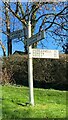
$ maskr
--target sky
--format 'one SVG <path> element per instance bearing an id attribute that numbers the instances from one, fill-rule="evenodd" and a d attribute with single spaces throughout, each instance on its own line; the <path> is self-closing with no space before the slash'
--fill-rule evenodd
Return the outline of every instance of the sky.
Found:
<path id="1" fill-rule="evenodd" d="M 59 50 L 59 51 L 62 51 L 62 47 L 61 46 L 57 46 L 56 42 L 51 37 L 47 37 L 45 32 L 45 39 L 41 40 L 38 44 L 37 49 L 41 49 L 42 48 L 43 49 Z M 12 42 L 13 44 L 12 44 L 12 49 L 13 50 L 12 53 L 14 53 L 15 51 L 24 51 L 24 44 L 21 41 L 20 42 L 15 42 L 15 40 L 13 40 L 13 42 Z M 4 34 L 0 33 L 0 39 L 3 39 L 3 43 L 5 46 L 7 50 L 7 45 L 6 42 L 5 42 L 7 38 L 6 37 Z M 2 56 L 3 55 L 3 52 L 1 46 L 0 46 L 0 56 Z M 36 27 L 36 30 L 37 30 L 38 26 L 40 23 L 38 23 L 37 27 Z M 44 46 L 42 46 L 42 42 L 43 42 Z M 0 16 L 1 16 L 1 13 L 0 13 Z M 7 54 L 7 51 L 6 51 L 6 54 Z M 48 38 L 46 39 L 46 37 Z M 0 3 L 1 6 L 1 3 Z M 37 32 L 35 31 L 35 32 Z M 1 29 L 1 28 L 0 28 Z M 21 29 L 21 28 L 20 28 Z M 36 34 L 36 33 L 35 33 Z"/>

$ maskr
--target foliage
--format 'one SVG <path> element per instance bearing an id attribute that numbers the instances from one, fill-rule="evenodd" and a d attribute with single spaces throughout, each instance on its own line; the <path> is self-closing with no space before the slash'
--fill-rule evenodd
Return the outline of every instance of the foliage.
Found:
<path id="1" fill-rule="evenodd" d="M 59 120 L 60 119 L 66 120 L 64 119 L 68 116 L 66 116 L 66 91 L 62 91 L 51 89 L 42 89 L 34 88 L 35 104 L 35 106 L 33 107 L 28 104 L 26 104 L 29 100 L 29 89 L 28 87 L 18 86 L 13 86 L 7 85 L 9 86 L 2 86 L 2 109 L 3 107 L 2 112 L 2 120 L 17 120 L 21 119 L 22 120 L 24 117 L 24 119 L 29 118 L 39 118 L 41 120 L 43 118 L 47 118 L 48 120 L 52 118 L 52 120 L 56 119 L 55 118 Z"/>
<path id="2" fill-rule="evenodd" d="M 57 60 L 53 59 L 55 60 L 51 59 L 33 59 L 33 73 L 34 83 L 34 87 L 50 88 L 61 89 L 67 89 L 67 85 L 68 85 L 66 76 L 67 72 L 65 71 L 67 71 L 68 59 L 68 55 L 62 54 L 60 55 L 60 59 Z M 24 85 L 28 85 L 28 66 L 27 55 L 13 55 L 9 57 L 4 57 L 3 60 L 3 68 L 2 66 L 3 74 L 3 79 L 2 83 L 4 84 L 5 83 L 17 84 Z M 67 55 L 67 60 L 66 58 Z"/>
<path id="3" fill-rule="evenodd" d="M 19 55 L 13 55 L 13 56 L 5 58 L 4 57 L 3 67 L 3 73 L 5 69 L 4 68 L 6 68 L 6 72 L 8 77 L 8 81 L 5 77 L 4 79 L 6 79 L 6 83 L 7 82 L 18 84 L 24 84 L 25 86 L 25 82 L 27 79 L 27 64 L 26 57 L 23 57 Z M 3 76 L 5 76 L 4 74 Z M 5 81 L 4 80 L 4 82 L 5 82 Z"/>
<path id="4" fill-rule="evenodd" d="M 68 43 L 66 43 L 62 46 L 63 48 L 63 50 L 65 54 L 68 54 Z"/>

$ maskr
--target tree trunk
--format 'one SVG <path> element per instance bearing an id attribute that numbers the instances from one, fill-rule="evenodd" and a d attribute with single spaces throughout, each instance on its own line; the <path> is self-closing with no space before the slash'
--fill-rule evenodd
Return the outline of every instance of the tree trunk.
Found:
<path id="1" fill-rule="evenodd" d="M 7 4 L 6 2 L 5 11 L 6 20 L 6 24 L 7 36 L 7 42 L 8 52 L 8 56 L 12 54 L 12 41 L 9 36 L 10 32 L 10 21 L 9 14 L 9 10 L 7 6 Z"/>
<path id="2" fill-rule="evenodd" d="M 6 56 L 6 50 L 1 40 L 0 39 L 0 44 L 3 51 L 3 56 Z"/>

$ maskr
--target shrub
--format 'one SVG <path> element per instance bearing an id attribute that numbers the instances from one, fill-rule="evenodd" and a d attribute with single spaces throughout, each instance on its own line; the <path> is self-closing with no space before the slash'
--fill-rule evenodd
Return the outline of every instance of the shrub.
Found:
<path id="1" fill-rule="evenodd" d="M 52 88 L 59 89 L 66 89 L 68 84 L 66 78 L 66 71 L 67 67 L 66 67 L 68 64 L 68 55 L 62 54 L 61 56 L 60 54 L 60 59 L 33 59 L 33 75 L 34 83 L 34 87 Z M 28 60 L 27 55 L 13 55 L 9 57 L 4 57 L 3 60 L 3 68 L 2 66 L 3 74 L 3 82 L 2 82 L 3 84 L 6 83 L 18 84 L 23 85 L 27 85 L 28 87 Z M 67 60 L 66 58 L 67 55 Z"/>

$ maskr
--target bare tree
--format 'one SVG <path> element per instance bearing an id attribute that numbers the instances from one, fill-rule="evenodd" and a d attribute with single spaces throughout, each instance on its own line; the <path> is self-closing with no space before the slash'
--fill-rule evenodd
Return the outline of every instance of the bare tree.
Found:
<path id="1" fill-rule="evenodd" d="M 46 34 L 47 35 L 51 37 L 57 42 L 63 44 L 65 42 L 65 38 L 68 37 L 68 35 L 66 33 L 67 29 L 68 30 L 67 26 L 68 20 L 66 16 L 68 15 L 68 10 L 67 12 L 68 7 L 67 2 L 41 2 L 25 3 L 23 4 L 22 2 L 18 1 L 14 3 L 10 3 L 4 2 L 2 3 L 6 6 L 7 4 L 7 9 L 9 9 L 9 11 L 15 19 L 18 19 L 22 25 L 23 28 L 27 29 L 28 24 L 28 20 L 30 17 L 32 28 L 31 26 L 32 30 L 32 35 L 33 35 L 35 31 L 40 32 L 38 31 L 45 30 Z M 27 52 L 27 48 L 25 44 L 24 43 L 25 49 L 26 53 Z M 33 47 L 36 47 L 37 45 L 37 43 L 33 44 Z M 26 37 L 28 36 L 24 36 L 24 40 Z M 7 27 L 10 25 L 6 26 Z"/>
<path id="2" fill-rule="evenodd" d="M 10 36 L 10 23 L 9 10 L 7 6 L 8 2 L 5 2 L 5 10 L 6 22 L 6 27 L 7 35 L 7 39 L 8 51 L 8 56 L 12 54 L 12 39 L 11 41 L 9 34 Z"/>

